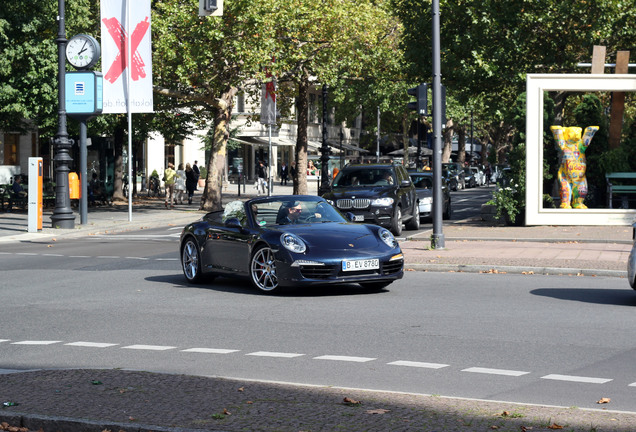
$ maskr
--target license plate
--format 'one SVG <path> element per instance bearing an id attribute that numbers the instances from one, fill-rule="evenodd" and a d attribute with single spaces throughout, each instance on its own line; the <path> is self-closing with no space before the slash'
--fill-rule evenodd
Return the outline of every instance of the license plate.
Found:
<path id="1" fill-rule="evenodd" d="M 379 269 L 379 259 L 367 259 L 363 260 L 346 260 L 342 261 L 342 271 L 355 271 L 375 269 Z"/>
<path id="2" fill-rule="evenodd" d="M 354 215 L 354 221 L 357 222 L 364 222 L 364 215 Z"/>

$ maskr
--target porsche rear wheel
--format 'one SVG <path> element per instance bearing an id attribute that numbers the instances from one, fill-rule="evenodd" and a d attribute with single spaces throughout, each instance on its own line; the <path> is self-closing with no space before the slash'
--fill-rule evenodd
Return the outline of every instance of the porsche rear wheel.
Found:
<path id="1" fill-rule="evenodd" d="M 187 239 L 182 248 L 181 258 L 183 273 L 187 280 L 192 283 L 198 283 L 202 281 L 201 267 L 200 254 L 198 246 L 193 238 L 191 237 Z"/>
<path id="2" fill-rule="evenodd" d="M 250 263 L 250 274 L 253 285 L 260 290 L 266 292 L 274 292 L 278 287 L 278 280 L 276 272 L 276 267 L 274 259 L 274 254 L 271 248 L 266 246 L 262 246 L 253 253 Z"/>

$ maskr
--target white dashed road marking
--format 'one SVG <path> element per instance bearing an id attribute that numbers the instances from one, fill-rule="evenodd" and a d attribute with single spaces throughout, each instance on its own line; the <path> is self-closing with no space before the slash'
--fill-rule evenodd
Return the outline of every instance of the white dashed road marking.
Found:
<path id="1" fill-rule="evenodd" d="M 463 369 L 462 372 L 480 373 L 485 374 L 489 374 L 509 376 L 520 376 L 525 375 L 530 373 L 530 372 L 510 370 L 496 369 L 477 367 L 470 367 L 472 368 Z"/>
<path id="2" fill-rule="evenodd" d="M 423 368 L 434 369 L 439 369 L 450 366 L 446 364 L 429 363 L 423 362 L 405 361 L 399 360 L 401 361 L 396 361 L 388 363 L 388 365 L 402 366 L 411 367 Z"/>
<path id="3" fill-rule="evenodd" d="M 346 356 L 326 355 L 322 355 L 324 356 L 314 357 L 314 359 L 319 360 L 343 361 L 348 362 L 357 362 L 361 363 L 376 360 L 376 358 L 360 357 Z"/>
<path id="4" fill-rule="evenodd" d="M 18 342 L 14 342 L 11 344 L 16 345 L 49 345 L 59 343 L 62 341 L 20 341 Z"/>
<path id="5" fill-rule="evenodd" d="M 71 346 L 85 347 L 98 348 L 105 348 L 115 346 L 119 344 L 111 343 L 107 343 L 87 342 L 71 342 L 73 343 L 68 343 L 64 345 Z"/>
<path id="6" fill-rule="evenodd" d="M 540 378 L 546 379 L 562 381 L 575 382 L 595 384 L 603 384 L 612 381 L 612 379 L 599 378 L 589 377 L 576 376 L 553 374 L 544 376 Z"/>
<path id="7" fill-rule="evenodd" d="M 117 343 L 113 343 L 78 341 L 66 343 L 56 340 L 26 340 L 13 342 L 9 339 L 0 339 L 0 343 L 6 342 L 12 345 L 35 346 L 43 346 L 61 343 L 65 346 L 105 349 L 118 346 L 118 349 L 157 351 L 167 351 L 179 348 L 174 346 L 148 345 L 138 344 L 123 346 Z M 614 379 L 555 374 L 549 374 L 541 377 L 541 379 L 589 384 L 604 384 L 612 381 Z M 465 372 L 516 377 L 529 374 L 532 372 L 512 370 L 478 367 L 469 367 L 460 371 Z M 388 365 L 426 369 L 439 369 L 451 367 L 447 364 L 400 360 L 385 363 Z M 363 363 L 377 360 L 377 358 L 339 355 L 323 355 L 310 358 L 314 360 L 325 360 L 345 362 Z M 190 353 L 215 354 L 225 355 L 240 352 L 241 350 L 233 349 L 193 347 L 185 349 L 179 349 L 179 352 Z M 308 354 L 298 353 L 261 351 L 243 354 L 247 356 L 291 359 L 305 356 Z M 636 381 L 627 385 L 636 388 Z"/>
<path id="8" fill-rule="evenodd" d="M 271 352 L 264 351 L 257 351 L 259 352 L 255 352 L 246 354 L 246 355 L 253 356 L 267 357 L 282 358 L 293 358 L 297 357 L 304 356 L 304 354 L 294 353 Z"/>
<path id="9" fill-rule="evenodd" d="M 169 346 L 145 345 L 131 345 L 129 346 L 125 346 L 121 348 L 125 349 L 142 350 L 160 351 L 164 351 L 174 349 L 177 347 Z"/>
<path id="10" fill-rule="evenodd" d="M 228 354 L 240 351 L 240 350 L 228 349 L 224 349 L 202 348 L 189 348 L 191 349 L 180 350 L 183 352 L 201 353 L 212 354 Z"/>

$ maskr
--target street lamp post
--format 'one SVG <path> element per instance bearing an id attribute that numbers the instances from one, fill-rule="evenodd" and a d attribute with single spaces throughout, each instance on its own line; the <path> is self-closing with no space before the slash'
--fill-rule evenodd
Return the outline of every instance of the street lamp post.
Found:
<path id="1" fill-rule="evenodd" d="M 56 40 L 58 47 L 58 98 L 59 102 L 58 117 L 58 131 L 54 140 L 55 155 L 53 160 L 55 164 L 55 189 L 56 193 L 55 206 L 51 219 L 53 228 L 73 229 L 75 224 L 75 217 L 70 205 L 69 184 L 68 175 L 70 171 L 69 163 L 73 160 L 70 155 L 70 150 L 74 142 L 68 138 L 66 123 L 65 88 L 65 53 L 67 41 L 65 33 L 65 23 L 64 19 L 65 9 L 65 0 L 58 0 L 58 34 Z"/>

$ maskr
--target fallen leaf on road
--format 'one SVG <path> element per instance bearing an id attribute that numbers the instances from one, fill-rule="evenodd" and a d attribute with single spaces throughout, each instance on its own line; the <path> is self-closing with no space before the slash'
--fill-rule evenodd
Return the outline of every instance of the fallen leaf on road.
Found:
<path id="1" fill-rule="evenodd" d="M 548 429 L 563 429 L 563 426 L 559 425 L 555 423 L 553 424 L 549 426 L 548 425 Z"/>
<path id="2" fill-rule="evenodd" d="M 231 411 L 230 413 L 228 410 L 224 408 L 223 413 L 223 414 L 227 415 L 231 415 Z"/>
<path id="3" fill-rule="evenodd" d="M 239 387 L 237 391 L 242 392 L 244 391 L 244 387 Z"/>
<path id="4" fill-rule="evenodd" d="M 602 398 L 598 401 L 597 400 L 597 404 L 601 404 L 610 403 L 611 399 L 609 398 L 604 398 L 606 397 Z"/>
<path id="5" fill-rule="evenodd" d="M 369 414 L 384 414 L 390 411 L 391 410 L 383 409 L 375 409 L 371 410 L 367 410 L 366 413 Z"/>
<path id="6" fill-rule="evenodd" d="M 359 405 L 363 402 L 346 397 L 343 399 L 343 403 L 347 405 L 353 406 L 355 405 Z"/>

